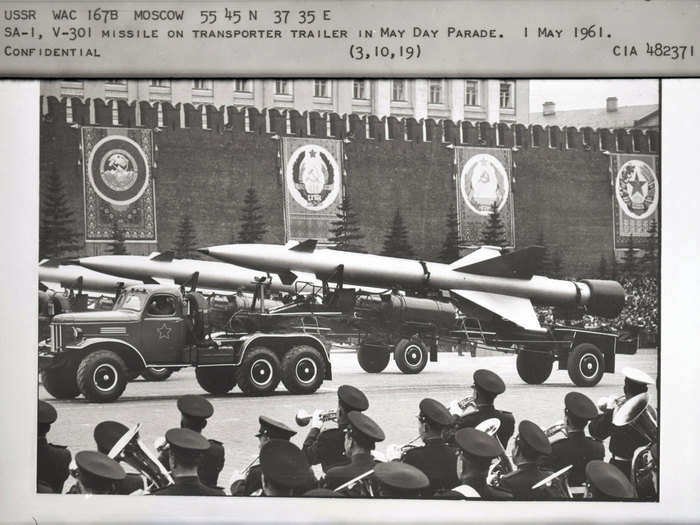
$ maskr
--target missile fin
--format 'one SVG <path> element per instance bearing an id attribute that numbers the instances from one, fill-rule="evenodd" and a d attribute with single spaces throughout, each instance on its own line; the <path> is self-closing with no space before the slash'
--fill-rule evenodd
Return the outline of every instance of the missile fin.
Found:
<path id="1" fill-rule="evenodd" d="M 542 331 L 535 311 L 529 299 L 493 293 L 469 290 L 451 290 L 452 293 L 494 313 L 528 330 Z"/>
<path id="2" fill-rule="evenodd" d="M 283 272 L 278 272 L 280 279 L 284 285 L 290 285 L 294 283 L 297 279 L 297 275 L 290 271 L 285 271 Z"/>
<path id="3" fill-rule="evenodd" d="M 151 277 L 145 277 L 141 279 L 144 284 L 161 284 L 161 282 Z"/>
<path id="4" fill-rule="evenodd" d="M 61 259 L 52 259 L 48 258 L 41 261 L 40 260 L 39 266 L 48 267 L 59 267 L 61 263 Z"/>
<path id="5" fill-rule="evenodd" d="M 154 261 L 170 262 L 174 259 L 174 254 L 172 250 L 168 250 L 159 253 L 154 251 L 149 258 Z"/>
<path id="6" fill-rule="evenodd" d="M 464 267 L 500 256 L 500 250 L 493 247 L 481 247 L 473 252 L 455 261 L 449 265 L 451 269 L 455 270 L 455 269 Z"/>
<path id="7" fill-rule="evenodd" d="M 307 239 L 294 246 L 289 248 L 289 250 L 294 251 L 310 253 L 314 252 L 316 248 L 317 244 L 317 240 L 313 239 Z"/>
<path id="8" fill-rule="evenodd" d="M 539 246 L 532 246 L 506 254 L 496 258 L 487 259 L 470 265 L 452 268 L 453 270 L 466 273 L 497 277 L 506 277 L 528 279 L 532 276 L 541 265 L 544 248 Z"/>

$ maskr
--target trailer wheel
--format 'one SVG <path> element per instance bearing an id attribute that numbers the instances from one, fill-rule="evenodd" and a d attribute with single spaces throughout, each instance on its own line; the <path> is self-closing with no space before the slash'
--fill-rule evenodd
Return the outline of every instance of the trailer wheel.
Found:
<path id="1" fill-rule="evenodd" d="M 516 365 L 517 371 L 522 380 L 529 384 L 542 384 L 551 374 L 553 366 L 553 357 L 550 353 L 522 350 L 517 354 Z"/>
<path id="2" fill-rule="evenodd" d="M 281 368 L 282 382 L 288 391 L 295 394 L 309 394 L 315 392 L 321 385 L 325 376 L 325 369 L 326 365 L 322 356 L 318 350 L 310 346 L 300 345 L 292 348 L 284 355 L 281 364 Z"/>
<path id="3" fill-rule="evenodd" d="M 216 366 L 214 367 L 197 367 L 195 371 L 196 378 L 201 388 L 210 393 L 216 395 L 222 395 L 227 393 L 235 387 L 236 383 L 236 368 L 232 366 Z"/>
<path id="4" fill-rule="evenodd" d="M 399 369 L 406 374 L 416 374 L 421 372 L 426 366 L 428 359 L 428 352 L 424 344 L 418 339 L 402 339 L 396 346 L 394 352 L 394 359 Z"/>
<path id="5" fill-rule="evenodd" d="M 239 387 L 244 393 L 261 395 L 270 393 L 275 390 L 279 383 L 281 378 L 280 371 L 280 364 L 279 360 L 273 351 L 263 346 L 258 346 L 247 351 L 243 360 L 236 373 L 237 381 Z"/>
<path id="6" fill-rule="evenodd" d="M 569 375 L 574 384 L 581 387 L 591 387 L 597 385 L 601 379 L 604 373 L 604 358 L 601 352 L 594 344 L 588 343 L 580 343 L 573 349 L 568 358 L 567 367 Z"/>
<path id="7" fill-rule="evenodd" d="M 163 381 L 167 379 L 174 373 L 175 369 L 171 368 L 163 367 L 158 368 L 146 368 L 139 374 L 147 381 L 152 381 L 156 382 Z"/>
<path id="8" fill-rule="evenodd" d="M 380 373 L 387 368 L 390 358 L 390 352 L 378 347 L 365 345 L 361 345 L 357 351 L 357 359 L 360 366 L 365 372 L 372 373 Z"/>
<path id="9" fill-rule="evenodd" d="M 71 399 L 76 397 L 81 393 L 77 383 L 76 375 L 77 373 L 76 366 L 66 366 L 41 371 L 41 377 L 42 383 L 47 392 L 56 399 Z"/>
<path id="10" fill-rule="evenodd" d="M 119 398 L 125 389 L 128 381 L 126 365 L 119 355 L 109 350 L 97 350 L 85 356 L 78 367 L 77 374 L 77 383 L 81 393 L 90 401 L 102 403 L 111 402 Z"/>

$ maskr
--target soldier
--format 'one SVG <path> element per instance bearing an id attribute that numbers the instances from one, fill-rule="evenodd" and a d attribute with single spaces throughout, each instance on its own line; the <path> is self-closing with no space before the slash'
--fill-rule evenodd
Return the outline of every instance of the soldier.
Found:
<path id="1" fill-rule="evenodd" d="M 289 441 L 297 432 L 291 429 L 284 424 L 280 422 L 265 416 L 260 416 L 259 421 L 260 427 L 256 436 L 259 440 L 259 450 L 272 439 L 279 439 Z M 262 482 L 261 477 L 262 471 L 259 463 L 249 467 L 244 479 L 238 479 L 231 484 L 230 491 L 231 495 L 236 496 L 246 496 L 251 495 L 255 492 L 262 489 Z"/>
<path id="2" fill-rule="evenodd" d="M 126 474 L 123 468 L 118 463 L 101 452 L 93 451 L 81 451 L 76 454 L 75 461 L 78 470 L 77 483 L 75 487 L 71 489 L 71 493 L 90 494 L 116 494 L 117 484 L 125 478 Z"/>
<path id="3" fill-rule="evenodd" d="M 430 492 L 433 493 L 439 490 L 451 489 L 459 484 L 456 471 L 457 459 L 454 449 L 448 446 L 444 441 L 443 432 L 454 424 L 454 418 L 443 404 L 433 399 L 425 398 L 420 402 L 418 419 L 420 436 L 425 445 L 421 447 L 415 447 L 406 451 L 401 458 L 402 462 L 412 465 L 422 471 L 428 478 L 430 482 Z"/>
<path id="4" fill-rule="evenodd" d="M 430 484 L 428 477 L 421 470 L 408 464 L 397 462 L 389 462 L 376 464 L 374 475 L 376 490 L 376 497 L 383 498 L 408 499 L 419 498 L 423 492 L 427 490 Z"/>
<path id="5" fill-rule="evenodd" d="M 57 419 L 57 413 L 54 407 L 47 402 L 39 400 L 37 413 L 38 421 L 37 460 L 37 485 L 42 484 L 42 491 L 46 490 L 46 485 L 55 493 L 62 493 L 64 482 L 68 478 L 71 459 L 71 454 L 65 446 L 55 445 L 48 442 L 46 436 L 51 426 Z"/>
<path id="6" fill-rule="evenodd" d="M 370 471 L 374 468 L 375 462 L 371 452 L 375 448 L 375 444 L 384 440 L 385 436 L 381 428 L 370 418 L 361 412 L 352 411 L 347 414 L 348 425 L 344 430 L 344 448 L 346 457 L 349 458 L 349 463 L 332 467 L 327 471 L 324 483 L 325 488 L 334 489 L 357 477 Z M 359 488 L 352 493 L 361 492 Z"/>
<path id="7" fill-rule="evenodd" d="M 169 463 L 174 481 L 174 484 L 154 492 L 155 496 L 168 495 L 185 495 L 218 496 L 224 495 L 222 490 L 204 485 L 200 480 L 198 474 L 198 468 L 204 454 L 211 446 L 208 440 L 195 431 L 184 428 L 175 428 L 167 431 L 165 437 L 169 447 Z"/>
<path id="8" fill-rule="evenodd" d="M 181 414 L 180 427 L 192 430 L 201 434 L 214 410 L 212 404 L 205 398 L 199 395 L 186 395 L 179 398 L 177 402 L 177 407 Z M 223 468 L 225 460 L 225 452 L 222 442 L 209 438 L 210 447 L 204 454 L 198 469 L 199 477 L 202 483 L 211 488 L 221 489 L 218 485 L 218 477 Z M 162 450 L 162 444 L 158 449 L 161 453 L 159 459 L 166 467 L 168 463 L 167 453 Z"/>
<path id="9" fill-rule="evenodd" d="M 613 465 L 600 460 L 593 460 L 587 464 L 585 471 L 588 487 L 588 491 L 585 497 L 597 500 L 610 501 L 635 498 L 635 492 L 633 486 L 622 471 Z"/>
<path id="10" fill-rule="evenodd" d="M 321 411 L 315 410 L 311 422 L 311 428 L 304 442 L 302 449 L 311 465 L 321 464 L 324 474 L 333 465 L 342 464 L 348 461 L 344 451 L 344 439 L 343 430 L 348 426 L 347 414 L 351 411 L 364 412 L 369 406 L 366 396 L 358 389 L 349 385 L 341 385 L 337 392 L 338 397 L 337 420 L 338 427 L 321 431 L 323 424 L 321 420 Z"/>
<path id="11" fill-rule="evenodd" d="M 473 428 L 485 420 L 491 418 L 497 418 L 501 423 L 496 435 L 505 450 L 508 446 L 508 442 L 514 431 L 514 418 L 512 413 L 495 409 L 494 404 L 494 399 L 505 391 L 505 384 L 499 376 L 490 370 L 480 369 L 473 373 L 473 388 L 475 411 L 464 414 L 459 414 L 455 426 L 457 430 L 464 428 Z M 460 410 L 452 406 L 450 411 L 454 414 Z"/>
<path id="12" fill-rule="evenodd" d="M 102 421 L 94 429 L 93 436 L 99 452 L 108 455 L 116 443 L 129 431 L 128 427 L 118 422 L 112 421 Z M 145 490 L 144 480 L 140 473 L 127 472 L 124 479 L 120 480 L 116 483 L 116 487 L 115 494 L 128 495 L 140 490 Z"/>
<path id="13" fill-rule="evenodd" d="M 290 497 L 305 493 L 312 488 L 316 480 L 303 452 L 295 445 L 288 441 L 280 439 L 272 439 L 263 446 L 260 453 L 260 459 L 262 487 L 262 496 Z"/>
<path id="14" fill-rule="evenodd" d="M 314 488 L 304 493 L 302 497 L 326 498 L 343 497 L 345 496 L 338 492 L 329 489 L 323 488 Z"/>
<path id="15" fill-rule="evenodd" d="M 557 471 L 569 465 L 574 465 L 568 475 L 569 485 L 576 486 L 582 485 L 585 481 L 585 467 L 590 460 L 604 459 L 605 453 L 604 444 L 585 435 L 584 430 L 589 420 L 597 416 L 598 412 L 594 403 L 586 395 L 576 392 L 570 392 L 565 397 L 565 408 L 566 438 L 552 442 L 552 452 L 548 459 L 553 471 Z"/>
<path id="16" fill-rule="evenodd" d="M 630 367 L 622 369 L 622 373 L 625 377 L 624 390 L 624 398 L 619 401 L 609 399 L 603 408 L 603 413 L 593 419 L 588 426 L 591 436 L 602 441 L 610 436 L 609 449 L 611 454 L 610 463 L 616 466 L 629 478 L 632 456 L 637 448 L 648 444 L 648 440 L 635 429 L 630 426 L 617 427 L 612 424 L 613 412 L 622 402 L 647 391 L 649 385 L 654 383 L 650 376 L 639 370 Z"/>
<path id="17" fill-rule="evenodd" d="M 531 488 L 545 478 L 552 474 L 552 471 L 540 466 L 543 461 L 542 457 L 551 454 L 551 445 L 544 433 L 536 424 L 530 421 L 523 420 L 519 425 L 513 452 L 513 459 L 518 469 L 502 476 L 499 481 L 500 487 L 512 494 L 514 498 L 527 500 L 538 499 L 564 498 L 566 495 L 558 480 L 555 480 L 548 485 L 544 485 L 536 489 Z"/>
<path id="18" fill-rule="evenodd" d="M 446 494 L 443 493 L 441 497 L 451 497 L 450 494 L 459 494 L 460 498 L 481 498 L 490 500 L 497 499 L 508 499 L 510 495 L 487 484 L 487 478 L 490 466 L 494 458 L 502 454 L 502 447 L 495 437 L 474 428 L 466 428 L 458 431 L 455 435 L 455 440 L 459 448 L 456 473 L 462 484 L 458 487 Z"/>

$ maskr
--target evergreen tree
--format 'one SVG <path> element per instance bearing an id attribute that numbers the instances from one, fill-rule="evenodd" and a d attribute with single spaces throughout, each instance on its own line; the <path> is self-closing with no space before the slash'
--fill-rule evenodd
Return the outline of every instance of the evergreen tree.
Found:
<path id="1" fill-rule="evenodd" d="M 39 248 L 40 258 L 56 258 L 74 254 L 80 249 L 79 234 L 75 231 L 74 211 L 70 208 L 64 186 L 55 166 L 52 166 L 41 204 L 41 215 Z"/>
<path id="2" fill-rule="evenodd" d="M 336 214 L 337 220 L 332 221 L 331 225 L 329 242 L 334 243 L 337 250 L 357 252 L 364 253 L 365 251 L 362 245 L 357 242 L 365 236 L 360 232 L 357 215 L 353 212 L 349 195 L 345 195 L 340 205 Z"/>
<path id="3" fill-rule="evenodd" d="M 552 262 L 544 237 L 544 232 L 540 229 L 537 240 L 537 245 L 543 248 L 541 261 L 540 266 L 541 270 L 540 271 L 542 275 L 547 276 L 551 275 L 552 267 Z"/>
<path id="4" fill-rule="evenodd" d="M 550 277 L 558 279 L 563 277 L 563 259 L 560 251 L 557 249 L 554 253 L 552 257 L 551 264 Z"/>
<path id="5" fill-rule="evenodd" d="M 648 235 L 645 248 L 645 252 L 642 258 L 642 262 L 646 271 L 651 272 L 649 273 L 654 274 L 658 271 L 659 253 L 659 241 L 657 224 L 655 219 L 652 219 L 647 230 Z"/>
<path id="6" fill-rule="evenodd" d="M 121 223 L 115 219 L 112 226 L 112 239 L 113 239 L 108 248 L 108 253 L 115 255 L 124 255 L 128 254 L 125 243 L 125 238 L 123 229 Z"/>
<path id="7" fill-rule="evenodd" d="M 255 243 L 261 241 L 267 229 L 262 211 L 262 206 L 259 201 L 255 187 L 251 185 L 248 189 L 244 198 L 240 220 L 241 224 L 239 232 L 239 243 Z"/>
<path id="8" fill-rule="evenodd" d="M 636 253 L 637 249 L 635 247 L 634 239 L 631 235 L 629 238 L 627 247 L 624 252 L 623 259 L 623 269 L 625 276 L 629 277 L 635 273 L 637 269 L 637 258 Z"/>
<path id="9" fill-rule="evenodd" d="M 188 214 L 185 214 L 182 219 L 179 225 L 174 247 L 174 255 L 179 258 L 199 258 L 199 254 L 196 250 L 196 233 L 193 222 Z"/>
<path id="10" fill-rule="evenodd" d="M 607 258 L 603 255 L 601 255 L 597 271 L 597 278 L 600 279 L 607 279 L 608 277 Z"/>
<path id="11" fill-rule="evenodd" d="M 480 241 L 482 245 L 502 247 L 506 246 L 505 230 L 496 201 L 494 201 L 491 206 L 491 210 L 486 224 L 484 225 Z"/>
<path id="12" fill-rule="evenodd" d="M 460 238 L 459 240 L 458 221 L 457 214 L 454 207 L 452 205 L 447 215 L 447 233 L 439 258 L 440 261 L 444 263 L 451 263 L 458 259 L 460 255 L 459 248 Z"/>
<path id="13" fill-rule="evenodd" d="M 411 258 L 415 256 L 408 240 L 408 232 L 405 226 L 399 209 L 397 207 L 390 230 L 385 239 L 383 248 L 381 255 L 396 257 Z"/>
<path id="14" fill-rule="evenodd" d="M 614 252 L 611 261 L 611 269 L 610 278 L 613 280 L 617 280 L 619 276 L 619 263 L 618 261 L 615 253 Z"/>

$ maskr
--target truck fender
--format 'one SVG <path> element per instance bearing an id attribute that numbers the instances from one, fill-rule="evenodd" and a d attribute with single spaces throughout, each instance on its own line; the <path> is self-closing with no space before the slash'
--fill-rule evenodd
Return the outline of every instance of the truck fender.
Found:
<path id="1" fill-rule="evenodd" d="M 120 355 L 130 369 L 139 370 L 146 367 L 147 363 L 140 351 L 132 345 L 122 340 L 110 338 L 90 338 L 82 341 L 77 344 L 66 346 L 66 350 L 76 351 L 80 351 L 85 354 L 98 348 L 110 350 Z"/>

